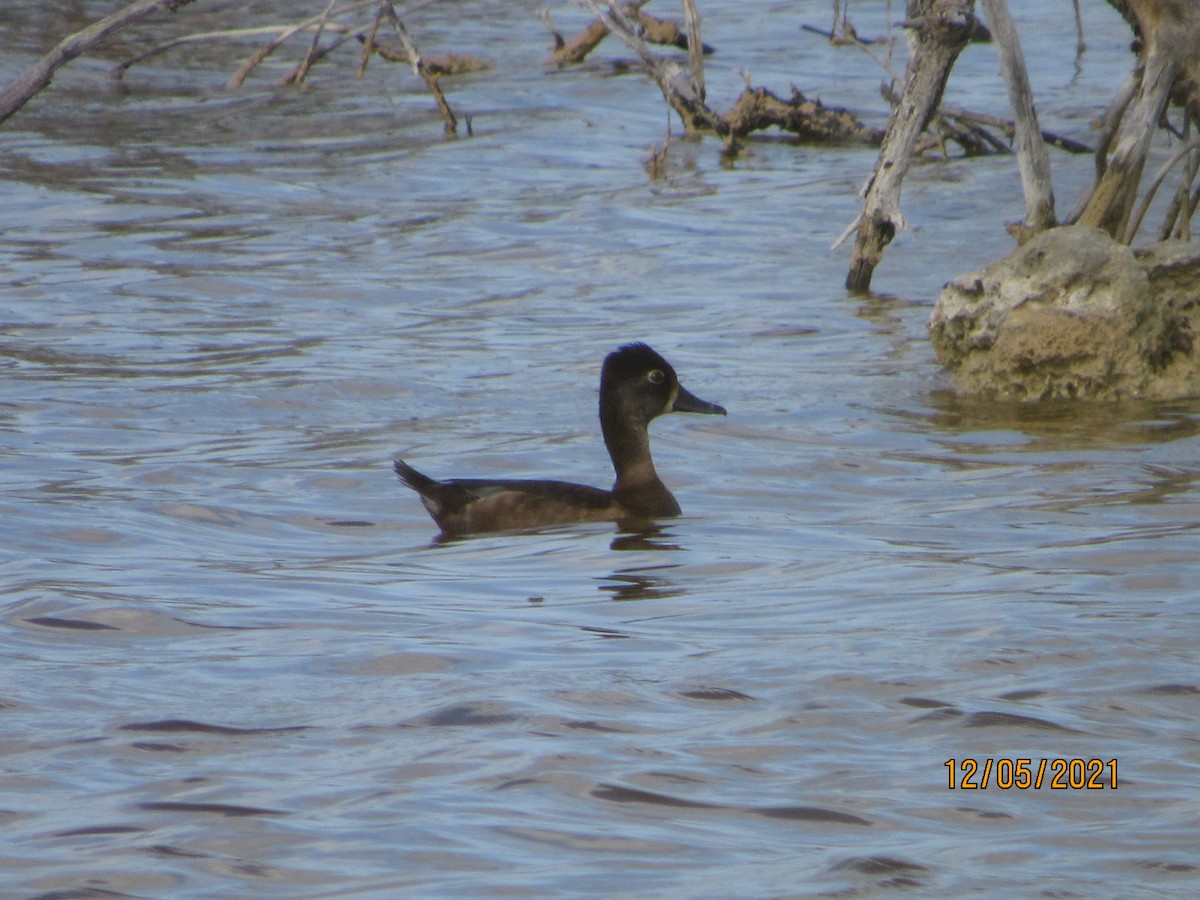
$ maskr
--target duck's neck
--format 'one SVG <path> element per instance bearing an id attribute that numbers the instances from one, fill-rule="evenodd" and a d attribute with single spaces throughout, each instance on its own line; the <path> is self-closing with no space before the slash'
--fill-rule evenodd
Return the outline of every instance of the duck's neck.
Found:
<path id="1" fill-rule="evenodd" d="M 617 500 L 633 513 L 650 517 L 679 515 L 678 503 L 657 475 L 650 452 L 647 426 L 643 423 L 630 422 L 618 415 L 605 415 L 603 410 L 601 417 L 604 440 L 613 463 L 616 474 L 613 493 Z"/>
<path id="2" fill-rule="evenodd" d="M 645 424 L 631 422 L 616 415 L 605 415 L 602 411 L 601 420 L 603 437 L 616 473 L 616 483 L 614 490 L 623 487 L 641 486 L 659 481 L 650 452 L 647 428 Z"/>

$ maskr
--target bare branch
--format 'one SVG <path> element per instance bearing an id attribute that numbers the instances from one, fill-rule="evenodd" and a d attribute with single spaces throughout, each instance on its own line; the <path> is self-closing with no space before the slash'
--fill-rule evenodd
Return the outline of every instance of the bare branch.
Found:
<path id="1" fill-rule="evenodd" d="M 683 6 L 687 31 L 688 54 L 693 88 L 700 99 L 704 100 L 706 96 L 704 72 L 703 47 L 700 31 L 700 19 L 694 0 L 683 0 Z"/>
<path id="2" fill-rule="evenodd" d="M 428 70 L 414 42 L 396 12 L 390 0 L 382 0 L 381 7 L 404 47 L 415 74 L 423 80 L 434 97 L 445 123 L 446 134 L 453 134 L 457 128 L 457 120 L 438 84 L 437 76 Z"/>
<path id="3" fill-rule="evenodd" d="M 251 72 L 283 44 L 298 33 L 318 26 L 326 17 L 324 13 L 307 19 L 294 25 L 278 29 L 275 38 L 263 45 L 240 66 L 228 82 L 227 87 L 232 88 L 240 87 Z M 332 10 L 332 16 L 340 15 L 376 5 L 377 0 L 360 0 Z M 412 5 L 405 10 L 407 14 L 430 5 L 437 0 L 423 0 Z"/>
<path id="4" fill-rule="evenodd" d="M 210 41 L 221 41 L 245 37 L 255 37 L 279 34 L 290 26 L 274 25 L 196 33 L 180 36 L 156 45 L 114 66 L 108 73 L 110 78 L 121 80 L 130 67 L 182 45 Z M 326 30 L 345 30 L 345 26 L 331 25 Z"/>
<path id="5" fill-rule="evenodd" d="M 330 16 L 337 0 L 329 0 L 318 24 L 308 50 L 301 64 L 293 76 L 289 79 L 289 83 L 299 83 L 303 82 L 311 66 L 316 58 L 319 45 Z"/>
<path id="6" fill-rule="evenodd" d="M 584 6 L 593 12 L 611 32 L 615 34 L 640 57 L 659 87 L 668 103 L 679 115 L 688 134 L 705 128 L 723 136 L 728 132 L 727 127 L 705 103 L 703 97 L 698 94 L 692 80 L 678 64 L 654 55 L 638 34 L 638 29 L 613 0 L 609 0 L 607 8 L 602 8 L 597 0 L 582 0 Z"/>
<path id="7" fill-rule="evenodd" d="M 1030 84 L 1014 22 L 1004 0 L 981 0 L 1000 54 L 1001 71 L 1007 86 L 1010 102 L 1015 118 L 1015 139 L 1020 173 L 1026 204 L 1025 225 L 1034 232 L 1052 228 L 1056 223 L 1055 206 L 1051 180 L 1050 161 L 1039 127 Z"/>
<path id="8" fill-rule="evenodd" d="M 88 50 L 122 28 L 161 10 L 176 10 L 192 0 L 139 0 L 129 6 L 100 20 L 65 39 L 28 69 L 0 95 L 0 122 L 5 121 L 41 90 L 50 84 L 57 69 Z"/>
<path id="9" fill-rule="evenodd" d="M 1180 161 L 1200 148 L 1200 138 L 1194 138 L 1176 149 L 1169 159 L 1165 161 L 1148 186 L 1143 196 L 1136 212 L 1131 218 L 1125 230 L 1122 243 L 1131 244 L 1157 191 L 1169 173 Z"/>
<path id="10" fill-rule="evenodd" d="M 382 8 L 378 9 L 371 26 L 363 42 L 363 46 L 359 64 L 356 74 L 356 78 L 362 78 L 364 74 L 370 58 L 375 48 L 375 39 L 384 16 Z"/>
<path id="11" fill-rule="evenodd" d="M 900 101 L 892 112 L 875 168 L 865 189 L 862 211 L 845 236 L 858 229 L 846 285 L 849 290 L 861 292 L 869 289 L 874 270 L 882 259 L 883 250 L 904 225 L 899 203 L 903 179 L 910 165 L 917 140 L 938 109 L 950 70 L 974 29 L 973 0 L 909 0 L 906 27 L 913 29 L 910 35 L 911 50 Z"/>

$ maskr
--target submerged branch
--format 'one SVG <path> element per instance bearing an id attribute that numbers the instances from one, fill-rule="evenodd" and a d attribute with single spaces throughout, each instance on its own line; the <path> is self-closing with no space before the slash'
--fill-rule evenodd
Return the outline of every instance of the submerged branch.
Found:
<path id="1" fill-rule="evenodd" d="M 728 130 L 718 116 L 707 106 L 687 72 L 674 62 L 655 55 L 650 51 L 635 25 L 613 0 L 609 0 L 607 8 L 602 8 L 597 0 L 583 0 L 584 5 L 599 18 L 610 32 L 615 34 L 639 56 L 660 88 L 667 102 L 681 118 L 688 134 L 707 129 L 723 136 Z"/>
<path id="2" fill-rule="evenodd" d="M 124 27 L 161 10 L 175 11 L 193 0 L 139 0 L 129 6 L 102 19 L 63 40 L 25 72 L 0 95 L 0 122 L 5 121 L 41 90 L 50 84 L 58 68 L 90 49 Z"/>
<path id="3" fill-rule="evenodd" d="M 434 97 L 445 123 L 444 127 L 447 134 L 454 134 L 457 128 L 457 120 L 438 84 L 438 76 L 430 71 L 424 62 L 416 45 L 397 14 L 390 0 L 382 0 L 381 7 L 405 49 L 409 61 L 414 71 L 424 82 Z"/>
<path id="4" fill-rule="evenodd" d="M 222 41 L 244 37 L 257 37 L 269 35 L 277 35 L 291 26 L 262 26 L 240 29 L 233 29 L 195 33 L 177 37 L 156 45 L 114 66 L 109 72 L 109 77 L 120 81 L 131 67 L 180 46 L 211 41 Z M 338 25 L 328 25 L 326 31 L 345 31 L 347 27 Z"/>
<path id="5" fill-rule="evenodd" d="M 581 63 L 613 31 L 597 4 L 583 3 L 597 16 L 580 33 L 568 40 L 554 26 L 547 9 L 540 10 L 538 14 L 554 39 L 554 49 L 548 61 L 560 67 Z M 686 49 L 692 54 L 692 42 L 689 37 L 675 22 L 658 18 L 640 10 L 649 0 L 636 0 L 621 5 L 619 13 L 637 24 L 639 37 L 647 43 Z M 694 42 L 699 52 L 708 53 L 713 49 L 702 44 L 699 39 L 698 15 L 696 15 L 696 34 Z M 687 7 L 691 0 L 684 0 L 689 32 L 691 28 L 692 14 L 687 12 Z M 616 3 L 609 4 L 616 9 Z"/>
<path id="6" fill-rule="evenodd" d="M 328 0 L 326 7 L 321 17 L 309 46 L 308 50 L 299 66 L 284 79 L 283 83 L 290 84 L 303 82 L 311 66 L 319 57 L 320 42 L 323 35 L 337 0 Z"/>
<path id="7" fill-rule="evenodd" d="M 276 36 L 261 46 L 240 65 L 226 86 L 233 89 L 242 86 L 248 76 L 280 47 L 298 33 L 314 29 L 337 30 L 354 38 L 367 34 L 374 26 L 366 26 L 351 30 L 344 26 L 323 25 L 330 17 L 343 15 L 376 6 L 380 0 L 359 0 L 332 8 L 290 26 L 279 26 L 270 30 Z M 431 5 L 438 0 L 419 0 L 405 9 L 406 16 Z M 310 48 L 311 64 L 345 42 L 341 40 L 320 52 Z M 298 68 L 283 79 L 283 83 L 291 83 L 296 80 L 301 80 L 307 69 L 302 74 Z"/>
<path id="8" fill-rule="evenodd" d="M 819 100 L 810 100 L 793 87 L 791 97 L 785 101 L 766 88 L 746 88 L 733 107 L 720 116 L 732 136 L 743 137 L 752 132 L 773 127 L 795 134 L 803 141 L 818 143 L 880 145 L 884 131 L 866 126 L 846 110 L 824 106 Z"/>

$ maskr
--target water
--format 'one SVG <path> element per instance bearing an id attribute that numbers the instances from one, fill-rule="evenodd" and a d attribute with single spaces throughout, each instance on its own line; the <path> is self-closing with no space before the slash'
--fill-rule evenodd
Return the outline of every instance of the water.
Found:
<path id="1" fill-rule="evenodd" d="M 242 54 L 210 47 L 164 56 L 111 85 L 100 76 L 137 41 L 126 34 L 104 56 L 79 59 L 0 133 L 4 172 L 0 365 L 2 643 L 0 852 L 12 896 L 734 896 L 923 894 L 1189 895 L 1198 888 L 1196 531 L 1198 404 L 1013 407 L 954 398 L 928 347 L 923 324 L 941 282 L 1008 249 L 1001 222 L 1022 216 L 1016 169 L 1005 159 L 919 167 L 903 198 L 912 229 L 890 248 L 869 299 L 844 295 L 845 251 L 831 253 L 874 157 L 867 151 L 755 143 L 733 168 L 721 168 L 716 144 L 672 141 L 666 177 L 653 181 L 642 166 L 666 126 L 658 91 L 637 76 L 612 74 L 613 46 L 576 71 L 544 70 L 545 33 L 529 4 L 478 3 L 430 10 L 410 23 L 426 50 L 476 52 L 497 64 L 491 74 L 447 81 L 448 97 L 475 135 L 446 141 L 431 102 L 408 72 L 376 64 L 356 83 L 353 52 L 317 69 L 307 90 L 275 89 L 284 60 L 232 95 L 221 88 Z M 436 475 L 553 476 L 604 485 L 611 476 L 594 417 L 599 362 L 609 349 L 646 339 L 672 360 L 689 390 L 728 407 L 729 418 L 670 416 L 652 429 L 657 463 L 686 513 L 647 535 L 596 525 L 446 542 L 389 469 L 395 454 Z M 799 23 L 827 24 L 826 3 L 705 12 L 710 95 L 720 108 L 740 91 L 739 70 L 874 114 L 879 73 L 867 59 L 802 35 Z M 1102 7 L 1087 9 L 1089 50 L 1076 73 L 1069 9 L 1016 3 L 1046 125 L 1082 138 L 1128 65 L 1124 26 Z M 1022 760 L 1103 760 L 1097 789 L 1003 788 L 949 790 L 947 760 Z M 62 17 L 23 2 L 8 5 L 5 80 L 60 34 Z M 952 100 L 1002 110 L 992 48 L 973 47 L 958 66 Z M 1073 204 L 1091 162 L 1054 155 L 1059 205 Z M 170 27 L 224 28 L 239 17 L 197 4 Z M 584 18 L 567 6 L 553 14 L 568 32 Z"/>

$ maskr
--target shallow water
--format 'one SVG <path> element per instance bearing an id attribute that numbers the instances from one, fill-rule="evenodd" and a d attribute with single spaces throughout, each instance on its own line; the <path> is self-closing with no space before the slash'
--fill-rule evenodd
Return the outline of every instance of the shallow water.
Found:
<path id="1" fill-rule="evenodd" d="M 933 360 L 923 325 L 941 282 L 1008 249 L 1001 222 L 1022 216 L 1019 182 L 1010 159 L 918 168 L 903 197 L 912 229 L 891 247 L 869 299 L 844 294 L 847 251 L 830 252 L 874 159 L 871 152 L 758 141 L 733 168 L 722 168 L 716 144 L 672 141 L 666 177 L 653 181 L 642 165 L 666 127 L 658 90 L 636 75 L 613 75 L 614 46 L 579 70 L 547 72 L 536 4 L 489 3 L 433 8 L 409 23 L 429 53 L 451 48 L 492 58 L 494 72 L 445 83 L 475 135 L 444 141 L 436 112 L 409 72 L 376 64 L 356 83 L 353 52 L 318 68 L 304 91 L 274 89 L 283 60 L 233 94 L 222 89 L 239 56 L 210 47 L 164 56 L 111 85 L 101 75 L 134 38 L 74 64 L 0 133 L 4 172 L 0 347 L 1 533 L 0 817 L 6 888 L 18 896 L 426 895 L 861 896 L 914 888 L 925 894 L 1190 895 L 1197 889 L 1200 617 L 1195 594 L 1200 404 L 1018 407 L 956 399 Z M 687 513 L 647 535 L 597 525 L 445 542 L 389 468 L 396 454 L 434 475 L 553 476 L 604 485 L 611 476 L 594 415 L 601 357 L 631 339 L 648 340 L 672 360 L 689 390 L 729 408 L 729 418 L 672 416 L 653 426 L 656 462 Z M 710 97 L 721 107 L 741 90 L 739 71 L 876 115 L 878 72 L 866 58 L 802 35 L 799 23 L 827 24 L 825 2 L 705 12 Z M 1082 139 L 1128 65 L 1124 26 L 1097 3 L 1087 9 L 1089 49 L 1076 72 L 1069 5 L 1016 4 L 1046 125 Z M 1096 788 L 1038 789 L 949 790 L 947 760 L 1021 760 L 1103 760 Z M 59 35 L 61 23 L 24 0 L 8 5 L 4 81 Z M 993 48 L 970 48 L 949 91 L 954 103 L 1003 110 Z M 1091 161 L 1054 156 L 1060 206 L 1073 204 Z M 174 19 L 204 31 L 237 19 L 199 4 Z M 569 32 L 584 16 L 566 6 L 554 18 Z"/>

